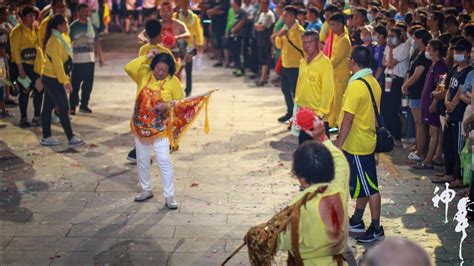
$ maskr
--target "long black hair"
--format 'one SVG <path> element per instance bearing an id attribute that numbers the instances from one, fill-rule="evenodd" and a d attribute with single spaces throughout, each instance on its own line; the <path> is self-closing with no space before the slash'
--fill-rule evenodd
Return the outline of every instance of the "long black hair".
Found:
<path id="1" fill-rule="evenodd" d="M 52 30 L 55 29 L 57 30 L 59 25 L 60 25 L 67 22 L 64 16 L 60 14 L 56 14 L 49 20 L 47 26 L 43 42 L 43 48 L 46 49 L 46 45 L 48 41 L 52 34 Z"/>
<path id="2" fill-rule="evenodd" d="M 152 60 L 150 64 L 151 71 L 152 70 L 154 70 L 155 66 L 159 63 L 164 63 L 168 65 L 169 75 L 172 76 L 174 75 L 176 71 L 175 62 L 173 58 L 170 54 L 166 53 L 160 53 L 156 55 L 155 55 Z"/>

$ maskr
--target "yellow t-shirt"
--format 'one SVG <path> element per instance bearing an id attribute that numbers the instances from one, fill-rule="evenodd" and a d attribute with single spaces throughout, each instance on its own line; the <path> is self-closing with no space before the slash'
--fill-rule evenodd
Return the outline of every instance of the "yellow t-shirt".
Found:
<path id="1" fill-rule="evenodd" d="M 335 171 L 334 179 L 329 183 L 314 184 L 298 194 L 292 199 L 291 204 L 295 203 L 307 193 L 312 192 L 323 185 L 328 185 L 326 191 L 307 202 L 306 207 L 301 208 L 299 228 L 299 245 L 301 256 L 305 265 L 333 265 L 337 265 L 337 262 L 333 261 L 333 255 L 344 254 L 347 245 L 348 233 L 348 223 L 347 204 L 349 196 L 349 184 L 350 168 L 344 154 L 328 140 L 322 143 L 330 152 L 333 158 Z M 342 234 L 340 234 L 338 239 L 333 239 L 329 234 L 326 224 L 324 223 L 320 214 L 320 202 L 324 197 L 334 195 L 339 193 L 343 212 Z M 291 239 L 291 225 L 287 230 L 279 235 L 278 242 L 278 251 L 284 251 L 292 250 Z"/>
<path id="2" fill-rule="evenodd" d="M 167 53 L 173 56 L 173 60 L 174 58 L 174 57 L 171 51 L 167 48 L 159 44 L 151 44 L 147 43 L 140 47 L 138 55 L 141 56 L 147 55 L 149 53 L 153 50 L 157 50 L 160 53 Z"/>
<path id="3" fill-rule="evenodd" d="M 297 22 L 288 30 L 288 36 L 282 37 L 275 37 L 275 45 L 277 49 L 282 49 L 281 55 L 282 59 L 282 66 L 286 68 L 298 68 L 300 61 L 303 57 L 301 53 L 294 47 L 289 43 L 288 38 L 298 49 L 302 51 L 302 36 L 304 32 L 304 28 Z"/>
<path id="4" fill-rule="evenodd" d="M 354 115 L 354 119 L 348 135 L 342 147 L 343 150 L 351 154 L 358 155 L 368 155 L 374 152 L 376 144 L 376 119 L 369 91 L 365 83 L 357 79 L 356 81 L 350 82 L 344 94 L 342 102 L 342 110 L 339 116 L 338 124 L 341 125 L 344 115 L 344 111 Z M 370 85 L 375 98 L 378 110 L 380 110 L 381 87 L 376 79 L 371 75 L 363 77 Z"/>
<path id="5" fill-rule="evenodd" d="M 334 96 L 334 76 L 332 64 L 328 58 L 321 52 L 308 64 L 306 59 L 301 60 L 299 68 L 299 73 L 296 90 L 295 101 L 299 106 L 306 107 L 313 109 L 318 116 L 324 117 L 329 113 Z"/>

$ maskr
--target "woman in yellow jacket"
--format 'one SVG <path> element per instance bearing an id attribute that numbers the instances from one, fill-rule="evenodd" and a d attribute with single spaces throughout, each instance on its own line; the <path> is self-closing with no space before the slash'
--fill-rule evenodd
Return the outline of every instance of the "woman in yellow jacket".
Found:
<path id="1" fill-rule="evenodd" d="M 18 72 L 18 77 L 17 81 L 21 91 L 19 97 L 19 105 L 21 117 L 20 122 L 20 127 L 39 126 L 40 122 L 41 107 L 43 100 L 43 92 L 37 89 L 35 85 L 41 68 L 42 57 L 41 54 L 41 46 L 38 34 L 37 29 L 34 25 L 37 15 L 37 13 L 33 7 L 26 6 L 20 11 L 21 23 L 14 27 L 10 33 L 10 41 L 12 61 L 16 65 Z M 29 97 L 31 90 L 33 93 L 34 117 L 31 124 L 27 121 L 27 113 Z"/>
<path id="2" fill-rule="evenodd" d="M 330 126 L 333 127 L 337 126 L 336 122 L 341 111 L 342 99 L 344 93 L 347 86 L 350 75 L 349 60 L 351 52 L 351 44 L 349 34 L 347 29 L 345 26 L 345 18 L 343 13 L 336 13 L 330 17 L 329 22 L 333 35 L 332 49 L 330 58 L 334 71 L 334 87 L 335 91 L 333 104 L 328 118 Z"/>
<path id="3" fill-rule="evenodd" d="M 72 55 L 72 48 L 65 39 L 63 33 L 67 32 L 68 28 L 67 22 L 63 15 L 57 14 L 49 20 L 44 39 L 44 60 L 42 72 L 42 81 L 46 92 L 44 104 L 41 117 L 43 132 L 43 137 L 39 144 L 46 146 L 52 146 L 62 144 L 57 139 L 51 136 L 51 119 L 52 111 L 56 105 L 59 112 L 60 121 L 69 143 L 69 146 L 75 146 L 85 144 L 82 140 L 74 135 L 72 130 L 68 113 L 69 107 L 67 93 L 72 92 L 72 86 L 69 78 L 66 73 L 69 73 L 72 63 L 71 57 Z"/>
<path id="4" fill-rule="evenodd" d="M 181 83 L 174 74 L 176 70 L 173 58 L 170 54 L 164 53 L 155 53 L 153 52 L 148 55 L 138 57 L 130 62 L 124 67 L 127 73 L 137 85 L 137 93 L 134 111 L 130 122 L 132 134 L 134 135 L 136 151 L 139 180 L 143 191 L 135 197 L 135 201 L 145 201 L 153 196 L 152 191 L 151 173 L 150 169 L 151 147 L 154 150 L 162 181 L 164 196 L 166 200 L 166 206 L 170 209 L 177 209 L 178 205 L 174 199 L 174 182 L 173 169 L 170 154 L 170 144 L 169 140 L 170 128 L 168 127 L 169 121 L 169 111 L 173 101 L 184 97 Z"/>

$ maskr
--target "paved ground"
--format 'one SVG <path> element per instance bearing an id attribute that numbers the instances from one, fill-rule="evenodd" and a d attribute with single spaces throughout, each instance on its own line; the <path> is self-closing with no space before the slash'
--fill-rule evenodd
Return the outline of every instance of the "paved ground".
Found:
<path id="1" fill-rule="evenodd" d="M 232 77 L 228 69 L 213 69 L 208 61 L 195 72 L 194 93 L 216 88 L 221 90 L 212 97 L 210 111 L 211 132 L 208 136 L 202 132 L 202 119 L 197 122 L 182 142 L 180 150 L 172 155 L 176 174 L 176 197 L 179 203 L 178 211 L 165 210 L 157 167 L 153 171 L 156 197 L 146 203 L 134 203 L 133 198 L 138 189 L 136 168 L 124 159 L 133 144 L 128 125 L 135 92 L 134 86 L 122 71 L 123 64 L 132 57 L 136 50 L 134 41 L 122 42 L 122 37 L 113 36 L 108 39 L 109 46 L 115 47 L 112 53 L 107 53 L 107 67 L 98 70 L 91 107 L 95 113 L 88 115 L 79 114 L 73 117 L 73 129 L 86 140 L 87 146 L 73 150 L 64 147 L 47 148 L 37 145 L 42 132 L 38 127 L 26 130 L 17 127 L 18 118 L 17 108 L 12 109 L 17 117 L 0 121 L 0 265 L 51 264 L 146 265 L 217 265 L 242 242 L 242 237 L 250 226 L 264 221 L 288 202 L 298 187 L 290 175 L 291 156 L 297 142 L 276 119 L 283 113 L 283 98 L 278 88 L 271 87 L 255 88 L 250 81 Z M 457 198 L 450 206 L 449 223 L 445 226 L 443 209 L 434 209 L 431 200 L 434 189 L 428 178 L 435 172 L 413 172 L 407 163 L 405 152 L 399 149 L 389 156 L 381 156 L 379 171 L 380 188 L 383 196 L 382 221 L 387 235 L 407 237 L 416 241 L 425 248 L 436 265 L 459 265 L 458 253 L 460 234 L 454 231 L 455 224 L 452 220 L 456 210 Z M 468 235 L 463 246 L 465 265 L 474 265 L 474 231 L 468 228 Z M 349 244 L 350 252 L 357 260 L 361 257 L 366 247 L 357 245 L 352 239 Z M 245 250 L 232 259 L 230 265 L 249 265 Z M 65 141 L 61 128 L 53 125 L 54 135 Z M 281 265 L 284 256 L 279 256 L 276 263 Z M 368 210 L 365 219 L 369 221 Z"/>

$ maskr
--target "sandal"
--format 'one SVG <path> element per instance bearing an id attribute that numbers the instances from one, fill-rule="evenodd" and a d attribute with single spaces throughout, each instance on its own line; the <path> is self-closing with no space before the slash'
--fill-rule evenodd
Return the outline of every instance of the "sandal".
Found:
<path id="1" fill-rule="evenodd" d="M 434 178 L 430 181 L 433 183 L 444 183 L 449 182 L 447 183 L 453 182 L 453 177 L 448 176 L 444 175 L 441 177 L 438 176 Z"/>
<path id="2" fill-rule="evenodd" d="M 422 163 L 424 162 L 420 162 L 416 164 L 412 167 L 415 169 L 420 170 L 432 170 L 434 169 L 433 165 Z"/>
<path id="3" fill-rule="evenodd" d="M 465 186 L 462 180 L 458 179 L 455 180 L 449 183 L 450 188 L 464 188 Z"/>

